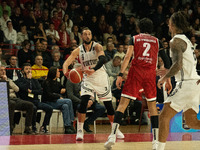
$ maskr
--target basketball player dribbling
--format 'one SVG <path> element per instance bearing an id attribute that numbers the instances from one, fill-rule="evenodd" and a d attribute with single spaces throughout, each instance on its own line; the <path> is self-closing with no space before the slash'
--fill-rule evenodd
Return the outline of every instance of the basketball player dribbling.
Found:
<path id="1" fill-rule="evenodd" d="M 124 72 L 128 65 L 130 58 L 134 55 L 132 60 L 127 79 L 123 88 L 121 96 L 120 102 L 116 111 L 111 133 L 107 141 L 104 145 L 104 147 L 109 149 L 115 144 L 116 138 L 116 132 L 120 124 L 123 114 L 129 103 L 131 99 L 135 100 L 138 96 L 140 89 L 144 89 L 145 95 L 150 113 L 153 137 L 152 146 L 154 150 L 156 150 L 158 137 L 158 112 L 156 106 L 156 71 L 158 52 L 161 56 L 164 62 L 166 68 L 169 68 L 169 58 L 168 60 L 165 53 L 163 49 L 159 51 L 159 48 L 161 48 L 159 41 L 156 37 L 150 35 L 153 29 L 153 24 L 151 20 L 147 18 L 143 18 L 143 19 L 139 21 L 139 27 L 141 33 L 131 38 L 128 49 L 121 67 L 120 73 L 117 78 L 116 84 L 119 89 L 122 83 L 122 76 Z"/>
<path id="2" fill-rule="evenodd" d="M 172 37 L 170 44 L 170 48 L 172 55 L 171 55 L 173 63 L 167 74 L 160 78 L 157 84 L 159 89 L 167 79 L 175 75 L 176 82 L 176 86 L 170 95 L 166 100 L 162 111 L 161 112 L 159 120 L 160 120 L 159 125 L 159 141 L 157 150 L 164 150 L 169 131 L 169 125 L 170 121 L 176 114 L 182 110 L 184 114 L 186 123 L 189 128 L 200 129 L 200 122 L 197 118 L 197 114 L 199 111 L 200 89 L 200 85 L 198 85 L 200 81 L 200 76 L 198 76 L 196 69 L 196 65 L 197 61 L 196 57 L 194 53 L 194 48 L 191 42 L 187 36 L 189 35 L 190 31 L 189 24 L 186 17 L 184 13 L 179 11 L 175 13 L 170 17 L 169 24 L 169 29 L 171 33 Z"/>
<path id="3" fill-rule="evenodd" d="M 82 31 L 81 36 L 83 40 L 83 44 L 74 50 L 73 51 L 66 61 L 64 62 L 63 67 L 63 72 L 66 76 L 68 72 L 68 67 L 77 57 L 81 64 L 82 68 L 84 72 L 83 79 L 81 85 L 81 103 L 78 111 L 78 115 L 77 132 L 76 140 L 83 140 L 84 133 L 83 131 L 83 127 L 86 115 L 87 106 L 88 102 L 91 97 L 94 97 L 94 93 L 96 93 L 98 97 L 104 104 L 107 110 L 107 115 L 110 121 L 111 125 L 112 125 L 114 118 L 114 109 L 112 103 L 112 96 L 111 89 L 108 76 L 105 69 L 104 63 L 106 62 L 106 58 L 103 49 L 103 47 L 99 44 L 93 41 L 91 41 L 92 37 L 92 34 L 90 29 L 86 27 Z M 124 138 L 124 136 L 119 129 L 118 131 L 117 129 L 117 138 Z"/>

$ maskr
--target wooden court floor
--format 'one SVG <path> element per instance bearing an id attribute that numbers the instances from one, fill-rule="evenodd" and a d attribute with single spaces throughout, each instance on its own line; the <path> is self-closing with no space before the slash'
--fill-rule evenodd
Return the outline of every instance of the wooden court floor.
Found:
<path id="1" fill-rule="evenodd" d="M 21 135 L 15 131 L 16 132 L 13 136 L 5 137 L 0 137 L 0 150 L 105 150 L 104 145 L 109 135 L 110 129 L 110 125 L 97 125 L 97 134 L 85 134 L 84 141 L 75 141 L 75 134 L 71 135 L 62 134 L 63 130 L 61 128 L 57 133 L 49 135 Z M 112 149 L 115 150 L 151 150 L 151 141 L 152 137 L 149 126 L 142 126 L 141 131 L 142 132 L 138 132 L 138 126 L 129 125 L 127 126 L 121 126 L 120 128 L 123 133 L 125 133 L 125 139 L 121 140 L 117 140 L 115 144 Z M 171 133 L 168 138 L 166 146 L 166 150 L 200 150 L 200 132 L 194 133 Z"/>
<path id="2" fill-rule="evenodd" d="M 103 148 L 104 143 L 81 143 L 77 144 L 53 144 L 29 145 L 16 145 L 4 146 L 0 146 L 0 149 L 3 150 L 104 150 L 104 146 Z M 199 150 L 200 148 L 200 142 L 198 141 L 171 141 L 166 143 L 166 150 Z M 112 149 L 115 150 L 151 150 L 151 142 L 117 142 Z"/>

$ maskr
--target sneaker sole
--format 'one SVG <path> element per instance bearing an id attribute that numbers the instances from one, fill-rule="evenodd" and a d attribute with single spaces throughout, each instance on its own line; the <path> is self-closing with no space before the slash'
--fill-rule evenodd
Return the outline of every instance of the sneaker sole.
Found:
<path id="1" fill-rule="evenodd" d="M 75 141 L 82 141 L 84 139 L 80 137 L 79 137 L 75 139 L 77 140 Z"/>
<path id="2" fill-rule="evenodd" d="M 104 147 L 107 149 L 111 149 L 112 147 L 112 145 L 116 144 L 113 142 L 108 142 L 104 144 Z"/>
<path id="3" fill-rule="evenodd" d="M 120 136 L 115 138 L 119 139 L 124 139 L 126 137 L 122 137 L 121 138 Z"/>

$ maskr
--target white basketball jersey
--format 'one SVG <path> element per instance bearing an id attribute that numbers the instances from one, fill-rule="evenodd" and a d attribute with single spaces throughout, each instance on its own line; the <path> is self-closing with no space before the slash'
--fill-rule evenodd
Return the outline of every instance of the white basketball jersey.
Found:
<path id="1" fill-rule="evenodd" d="M 79 54 L 79 60 L 82 65 L 82 69 L 87 70 L 85 69 L 90 69 L 95 67 L 98 61 L 98 55 L 95 49 L 95 46 L 99 43 L 93 42 L 92 43 L 90 51 L 87 52 L 85 49 L 83 44 L 79 46 L 80 51 Z M 96 71 L 96 72 L 102 70 L 106 71 L 105 70 L 102 66 L 101 68 Z"/>
<path id="2" fill-rule="evenodd" d="M 183 54 L 183 64 L 182 68 L 175 76 L 176 81 L 192 80 L 199 79 L 200 79 L 200 76 L 198 76 L 196 69 L 197 60 L 195 55 L 194 52 L 194 48 L 192 44 L 188 38 L 183 34 L 180 34 L 176 35 L 172 38 L 170 42 L 172 42 L 175 38 L 179 38 L 186 42 L 187 46 L 186 50 Z M 172 55 L 173 55 L 172 51 L 171 54 Z"/>

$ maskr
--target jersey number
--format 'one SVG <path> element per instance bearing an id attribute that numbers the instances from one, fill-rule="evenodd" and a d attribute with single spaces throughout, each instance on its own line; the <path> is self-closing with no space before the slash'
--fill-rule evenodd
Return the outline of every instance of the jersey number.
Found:
<path id="1" fill-rule="evenodd" d="M 151 55 L 147 52 L 150 50 L 151 45 L 148 43 L 143 43 L 143 47 L 145 47 L 145 49 L 143 53 L 143 56 L 149 56 Z"/>

